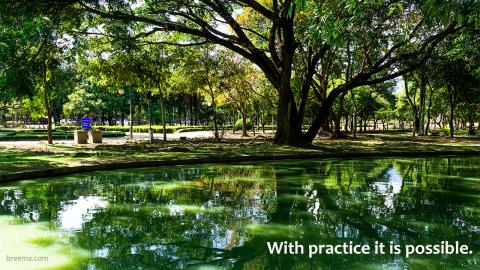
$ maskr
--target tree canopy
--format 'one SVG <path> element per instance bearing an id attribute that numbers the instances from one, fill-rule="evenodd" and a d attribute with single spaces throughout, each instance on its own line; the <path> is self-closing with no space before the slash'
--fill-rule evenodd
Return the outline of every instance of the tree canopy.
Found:
<path id="1" fill-rule="evenodd" d="M 241 57 L 268 81 L 276 92 L 275 98 L 271 99 L 277 109 L 275 142 L 281 144 L 309 144 L 321 129 L 328 130 L 329 121 L 333 118 L 340 119 L 346 108 L 344 100 L 348 94 L 362 93 L 363 89 L 376 89 L 379 85 L 394 81 L 400 77 L 411 78 L 410 74 L 429 64 L 436 55 L 452 59 L 456 51 L 440 53 L 450 43 L 468 43 L 464 36 L 478 37 L 480 10 L 478 1 L 391 1 L 383 0 L 354 1 L 350 0 L 330 1 L 284 0 L 261 1 L 249 0 L 222 1 L 212 0 L 188 1 L 180 0 L 150 1 L 108 0 L 24 1 L 2 1 L 2 23 L 14 22 L 14 26 L 3 32 L 7 41 L 0 51 L 5 66 L 2 85 L 12 85 L 22 89 L 8 88 L 16 93 L 32 93 L 31 73 L 23 71 L 29 66 L 13 60 L 12 52 L 19 43 L 12 43 L 12 39 L 23 36 L 26 43 L 43 44 L 36 41 L 48 36 L 56 36 L 55 40 L 72 38 L 86 59 L 94 60 L 103 71 L 113 71 L 106 77 L 113 78 L 114 84 L 134 84 L 138 89 L 145 88 L 162 96 L 185 80 L 178 77 L 187 62 L 198 56 L 197 50 L 208 50 L 207 58 L 198 63 L 213 67 L 210 61 L 227 50 L 234 54 L 230 58 Z M 474 82 L 479 74 L 474 45 L 459 50 L 471 54 L 468 74 L 472 75 L 468 81 Z M 188 78 L 188 84 L 196 89 L 203 89 L 196 81 L 209 72 L 203 70 Z M 34 36 L 35 30 L 45 26 L 55 26 L 39 37 Z M 213 69 L 218 77 L 226 67 Z M 34 49 L 26 49 L 27 54 L 36 54 Z M 447 73 L 458 79 L 460 74 Z M 214 87 L 219 91 L 225 84 Z M 33 36 L 26 35 L 21 31 L 26 31 Z M 463 45 L 453 44 L 456 49 Z M 49 53 L 41 52 L 43 58 Z M 29 57 L 21 57 L 24 62 Z"/>

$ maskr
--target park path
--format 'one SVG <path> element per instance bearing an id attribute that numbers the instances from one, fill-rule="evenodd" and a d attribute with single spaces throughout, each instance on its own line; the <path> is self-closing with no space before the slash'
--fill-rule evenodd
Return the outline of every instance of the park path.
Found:
<path id="1" fill-rule="evenodd" d="M 189 140 L 197 139 L 209 139 L 214 138 L 213 131 L 193 131 L 191 132 L 175 133 L 171 134 L 167 134 L 167 140 L 170 141 L 180 140 L 180 137 L 185 137 Z M 9 147 L 15 147 L 15 146 L 23 148 L 29 146 L 42 145 L 46 144 L 46 140 L 22 140 L 20 141 L 0 141 L 0 146 Z M 111 138 L 103 138 L 103 142 L 106 144 L 123 144 L 129 140 L 128 134 L 127 132 L 125 137 Z M 149 137 L 147 133 L 134 133 L 133 136 L 134 141 L 148 141 Z M 234 134 L 230 132 L 225 135 L 225 138 L 232 139 L 242 139 L 241 134 L 238 132 Z M 54 140 L 54 144 L 73 144 L 73 140 Z M 163 134 L 159 133 L 155 133 L 153 137 L 157 140 L 163 140 Z M 251 137 L 243 138 L 248 140 L 253 139 L 252 133 L 250 136 Z M 263 133 L 259 133 L 259 135 L 264 135 Z"/>

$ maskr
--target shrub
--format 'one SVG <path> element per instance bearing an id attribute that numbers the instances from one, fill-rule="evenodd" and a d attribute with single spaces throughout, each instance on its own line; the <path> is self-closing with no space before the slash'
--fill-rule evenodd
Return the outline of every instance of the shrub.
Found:
<path id="1" fill-rule="evenodd" d="M 243 122 L 243 120 L 242 119 L 238 119 L 235 123 L 234 128 L 235 131 L 240 130 L 242 130 Z M 249 118 L 247 118 L 246 121 L 246 126 L 247 130 L 251 130 L 252 129 L 252 125 Z"/>
<path id="2" fill-rule="evenodd" d="M 206 131 L 210 130 L 210 128 L 206 126 L 200 126 L 198 127 L 188 127 L 182 128 L 177 130 L 178 133 L 190 132 L 199 131 Z"/>
<path id="3" fill-rule="evenodd" d="M 1 131 L 0 134 L 0 138 L 3 137 L 11 137 L 16 135 L 17 134 L 16 132 L 8 131 Z"/>
<path id="4" fill-rule="evenodd" d="M 441 134 L 444 136 L 450 136 L 450 129 L 445 127 L 446 128 L 442 128 L 441 130 Z"/>

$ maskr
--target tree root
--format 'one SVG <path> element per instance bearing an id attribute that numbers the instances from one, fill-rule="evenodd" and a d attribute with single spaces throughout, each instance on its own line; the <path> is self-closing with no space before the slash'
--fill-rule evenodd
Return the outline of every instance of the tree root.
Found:
<path id="1" fill-rule="evenodd" d="M 259 135 L 257 135 L 257 136 L 248 142 L 246 144 L 248 145 L 253 143 L 260 139 L 266 140 L 265 141 L 265 143 L 267 143 L 269 139 L 267 136 Z"/>

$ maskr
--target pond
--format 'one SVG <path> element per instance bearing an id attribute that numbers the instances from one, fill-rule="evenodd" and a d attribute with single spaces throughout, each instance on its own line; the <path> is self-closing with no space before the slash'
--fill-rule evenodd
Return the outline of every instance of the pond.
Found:
<path id="1" fill-rule="evenodd" d="M 480 157 L 447 157 L 442 158 L 413 158 L 295 160 L 228 165 L 216 164 L 182 166 L 90 173 L 0 185 L 0 269 L 353 269 L 480 269 Z M 335 244 L 350 243 L 374 246 L 375 242 L 409 245 L 432 244 L 448 241 L 469 245 L 472 255 L 412 255 L 407 258 L 405 254 L 335 255 L 284 255 L 270 254 L 267 244 L 275 241 L 297 241 L 303 245 Z"/>

